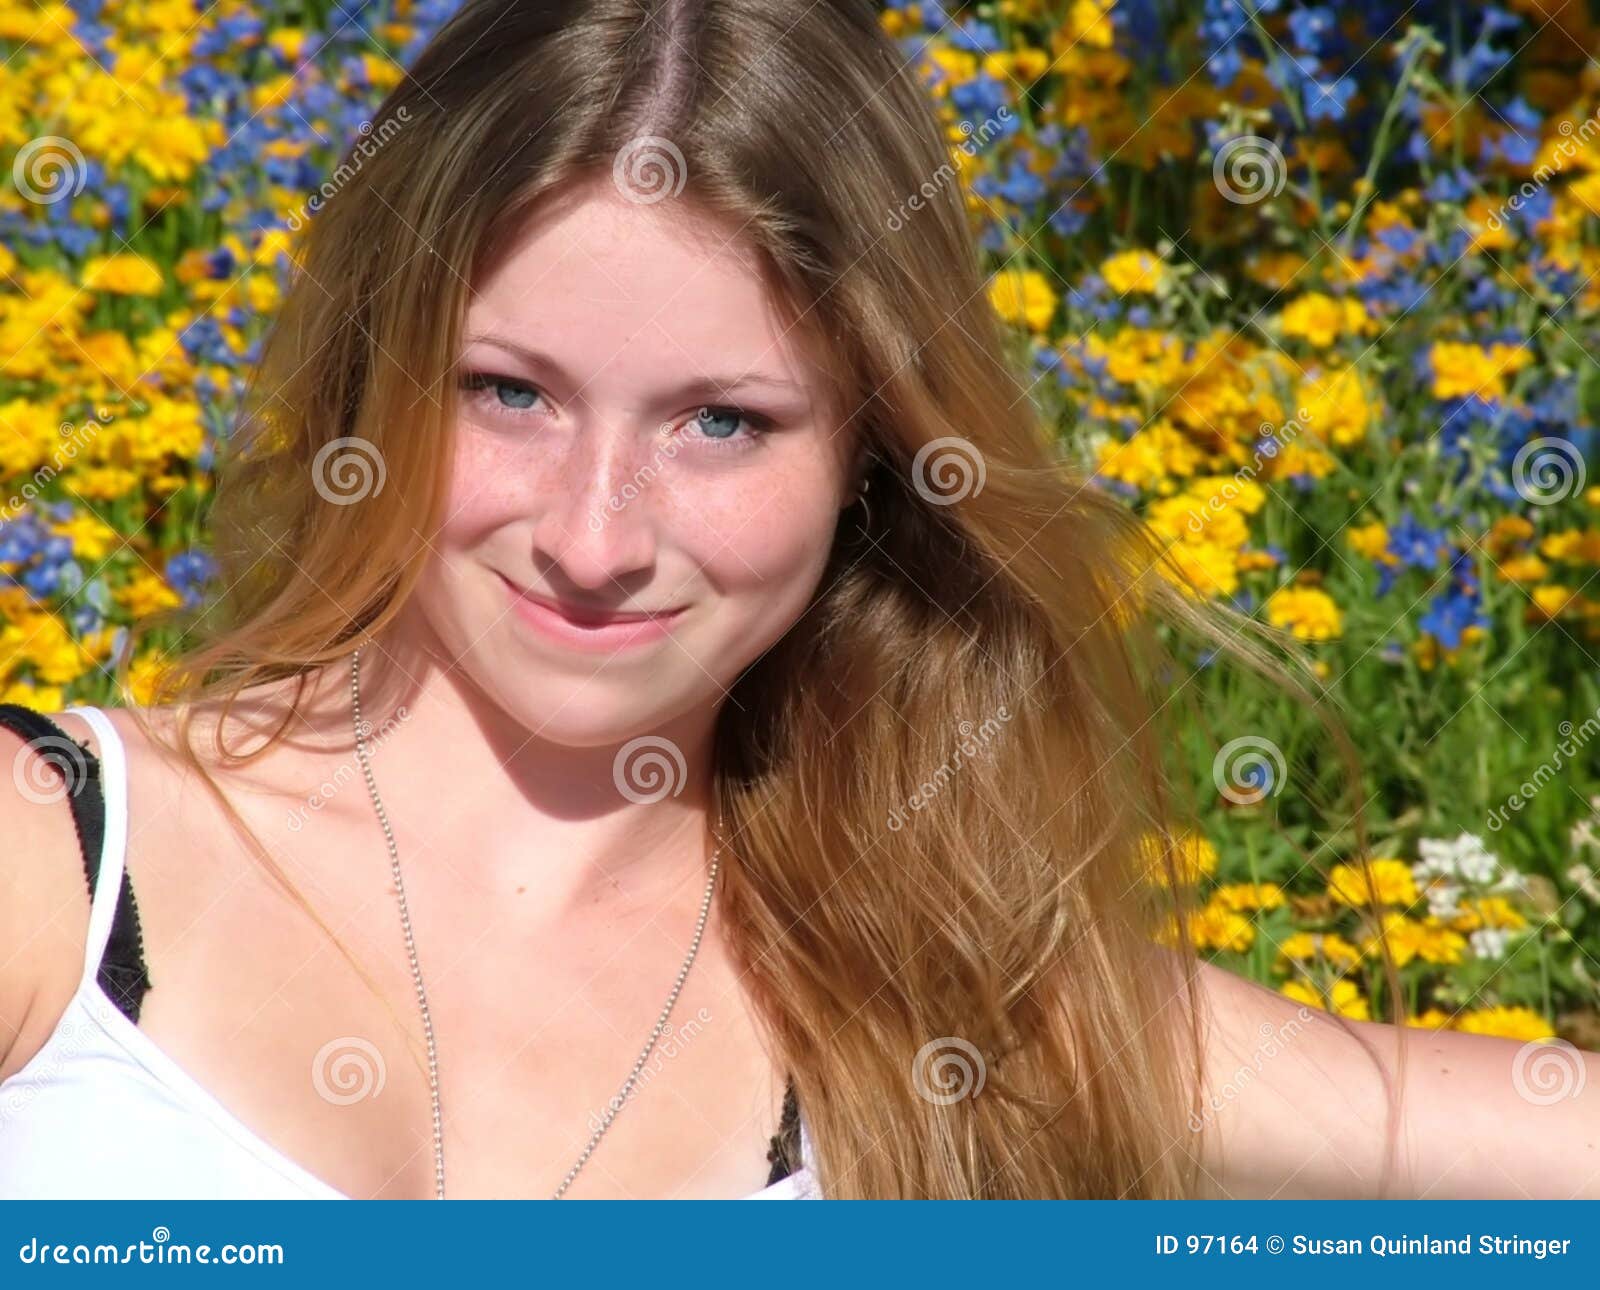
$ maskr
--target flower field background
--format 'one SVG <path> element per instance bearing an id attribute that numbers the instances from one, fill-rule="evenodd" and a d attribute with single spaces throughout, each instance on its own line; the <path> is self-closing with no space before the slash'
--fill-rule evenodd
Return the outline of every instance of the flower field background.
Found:
<path id="1" fill-rule="evenodd" d="M 1503 4 L 1353 0 L 1337 6 L 1242 0 L 998 0 L 882 7 L 881 19 L 937 97 L 948 128 L 951 164 L 884 217 L 884 237 L 915 235 L 907 211 L 945 185 L 960 185 L 992 275 L 989 288 L 1066 453 L 1169 543 L 1167 574 L 1196 596 L 1222 599 L 1299 642 L 1361 749 L 1375 884 L 1414 1023 L 1600 1046 L 1600 488 L 1593 431 L 1600 400 L 1600 20 L 1577 0 L 1508 0 Z M 205 524 L 213 464 L 303 229 L 349 168 L 388 140 L 370 116 L 452 3 L 100 3 L 0 4 L 0 161 L 10 162 L 0 196 L 0 699 L 51 711 L 73 702 L 142 702 L 180 628 L 163 626 L 144 637 L 124 696 L 112 674 L 132 625 L 216 594 Z M 1352 822 L 1312 805 L 1333 798 L 1339 767 L 1313 714 L 1199 655 L 1173 685 L 1202 694 L 1227 728 L 1193 729 L 1185 755 L 1205 786 L 1203 824 L 1183 847 L 1204 900 L 1190 930 L 1209 956 L 1306 1002 L 1354 1017 L 1387 1017 Z"/>

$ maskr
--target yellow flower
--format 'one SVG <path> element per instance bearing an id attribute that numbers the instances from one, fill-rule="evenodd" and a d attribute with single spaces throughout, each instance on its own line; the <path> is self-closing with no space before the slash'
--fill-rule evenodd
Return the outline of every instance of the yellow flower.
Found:
<path id="1" fill-rule="evenodd" d="M 1045 275 L 1035 270 L 1006 270 L 994 275 L 989 284 L 989 299 L 996 310 L 1007 323 L 1024 323 L 1034 332 L 1043 332 L 1048 326 L 1056 310 L 1058 298 Z"/>
<path id="2" fill-rule="evenodd" d="M 130 253 L 93 257 L 86 263 L 82 272 L 82 284 L 86 289 L 110 293 L 132 295 L 155 295 L 160 293 L 164 281 L 161 272 L 154 264 L 140 256 Z"/>
<path id="3" fill-rule="evenodd" d="M 1515 515 L 1507 515 L 1497 518 L 1490 528 L 1489 538 L 1491 545 L 1504 546 L 1530 539 L 1535 531 L 1532 523 L 1523 516 Z"/>
<path id="4" fill-rule="evenodd" d="M 1278 589 L 1268 599 L 1265 609 L 1269 622 L 1280 628 L 1289 628 L 1296 637 L 1309 640 L 1327 640 L 1338 636 L 1342 629 L 1342 615 L 1336 603 L 1324 592 L 1316 588 L 1291 586 Z"/>
<path id="5" fill-rule="evenodd" d="M 1528 553 L 1507 558 L 1497 566 L 1497 571 L 1505 581 L 1520 583 L 1536 583 L 1548 576 L 1549 566 L 1535 554 Z"/>
<path id="6" fill-rule="evenodd" d="M 1269 551 L 1240 551 L 1236 558 L 1237 569 L 1241 572 L 1250 572 L 1275 568 L 1281 563 L 1279 557 Z M 1325 666 L 1320 659 L 1313 663 L 1314 670 Z M 1320 670 L 1318 675 L 1326 675 Z"/>
<path id="7" fill-rule="evenodd" d="M 1349 447 L 1365 441 L 1377 402 L 1354 367 L 1341 367 L 1323 375 L 1306 380 L 1300 385 L 1299 398 L 1304 414 L 1304 427 L 1319 439 L 1343 447 Z"/>
<path id="8" fill-rule="evenodd" d="M 1346 531 L 1347 542 L 1359 554 L 1371 560 L 1392 564 L 1397 563 L 1397 558 L 1388 551 L 1389 536 L 1386 525 L 1379 520 L 1365 525 L 1349 527 Z"/>
<path id="9" fill-rule="evenodd" d="M 1231 910 L 1209 902 L 1204 908 L 1191 914 L 1189 921 L 1190 935 L 1197 949 L 1219 949 L 1242 953 L 1248 950 L 1254 938 L 1255 930 L 1250 920 Z"/>
<path id="10" fill-rule="evenodd" d="M 52 614 L 31 612 L 18 622 L 6 624 L 0 635 L 0 659 L 5 661 L 5 671 L 19 664 L 31 664 L 37 674 L 37 679 L 51 685 L 65 685 L 80 677 L 94 665 L 94 660 L 64 622 Z"/>
<path id="11" fill-rule="evenodd" d="M 1506 394 L 1506 378 L 1532 363 L 1532 354 L 1525 347 L 1497 342 L 1487 347 L 1473 344 L 1442 341 L 1434 343 L 1429 353 L 1433 372 L 1433 396 L 1442 400 L 1476 395 L 1486 400 L 1501 398 Z"/>
<path id="12" fill-rule="evenodd" d="M 1223 907 L 1239 912 L 1283 907 L 1286 899 L 1281 888 L 1275 882 L 1226 884 L 1216 888 L 1211 895 L 1211 901 Z"/>
<path id="13" fill-rule="evenodd" d="M 1418 1027 L 1438 1029 L 1453 1028 L 1451 1015 L 1435 1007 L 1431 1007 L 1421 1013 L 1407 1018 L 1407 1024 Z"/>
<path id="14" fill-rule="evenodd" d="M 0 703 L 20 704 L 42 713 L 53 713 L 61 711 L 64 706 L 63 690 L 58 686 L 37 686 L 25 680 L 18 680 L 0 686 Z"/>
<path id="15" fill-rule="evenodd" d="M 150 651 L 133 660 L 129 667 L 128 681 L 125 693 L 126 700 L 134 705 L 143 706 L 149 705 L 154 699 L 153 685 L 170 665 L 169 660 L 158 651 Z"/>
<path id="16" fill-rule="evenodd" d="M 1539 551 L 1549 559 L 1586 563 L 1600 563 L 1600 529 L 1577 530 L 1573 529 L 1549 534 L 1539 544 Z"/>
<path id="17" fill-rule="evenodd" d="M 1461 912 L 1451 919 L 1451 925 L 1456 931 L 1469 932 L 1484 928 L 1515 930 L 1527 927 L 1527 919 L 1502 896 L 1485 896 L 1478 898 L 1465 898 L 1460 901 Z"/>
<path id="18" fill-rule="evenodd" d="M 1338 466 L 1337 459 L 1314 442 L 1307 440 L 1295 440 L 1285 444 L 1276 455 L 1272 464 L 1272 475 L 1277 478 L 1292 478 L 1298 476 L 1307 476 L 1313 479 L 1322 479 L 1331 474 Z"/>
<path id="19" fill-rule="evenodd" d="M 1467 944 L 1465 937 L 1430 916 L 1419 924 L 1420 930 L 1417 934 L 1416 950 L 1419 956 L 1428 962 L 1440 964 L 1456 964 L 1461 962 Z"/>
<path id="20" fill-rule="evenodd" d="M 1360 961 L 1361 955 L 1355 946 L 1336 933 L 1297 932 L 1286 938 L 1279 947 L 1279 960 L 1312 961 L 1320 957 L 1336 965 L 1353 966 Z"/>
<path id="21" fill-rule="evenodd" d="M 1238 569 L 1233 549 L 1208 542 L 1178 542 L 1169 547 L 1167 553 L 1171 560 L 1164 560 L 1157 566 L 1162 575 L 1192 597 L 1232 595 L 1238 588 Z"/>
<path id="22" fill-rule="evenodd" d="M 67 520 L 52 526 L 55 533 L 68 537 L 72 541 L 74 554 L 83 559 L 97 562 L 103 560 L 109 552 L 121 544 L 122 539 L 116 530 L 102 522 L 94 515 L 86 511 L 77 511 Z"/>
<path id="23" fill-rule="evenodd" d="M 1378 903 L 1409 906 L 1418 899 L 1418 891 L 1410 867 L 1403 861 L 1393 858 L 1373 858 L 1370 863 L 1373 882 L 1370 888 L 1365 875 L 1357 864 L 1335 864 L 1330 871 L 1327 887 L 1329 895 L 1340 903 L 1351 906 L 1366 906 L 1370 892 L 1375 893 Z"/>
<path id="24" fill-rule="evenodd" d="M 268 37 L 265 43 L 290 63 L 298 61 L 304 48 L 307 34 L 303 29 L 296 27 L 282 27 L 273 31 Z"/>
<path id="25" fill-rule="evenodd" d="M 1348 1018 L 1366 1020 L 1370 1016 L 1367 1002 L 1353 982 L 1343 979 L 1334 982 L 1326 999 L 1313 983 L 1302 979 L 1287 982 L 1280 988 L 1280 992 L 1290 998 L 1307 1005 L 1326 1010 L 1330 1001 L 1335 1011 Z"/>
<path id="26" fill-rule="evenodd" d="M 1051 59 L 1047 51 L 1034 47 L 1020 47 L 985 55 L 982 64 L 983 70 L 998 80 L 1013 80 L 1025 85 L 1034 82 L 1050 70 Z"/>
<path id="27" fill-rule="evenodd" d="M 1186 831 L 1173 841 L 1173 862 L 1177 869 L 1180 881 L 1187 885 L 1197 883 L 1201 877 L 1213 875 L 1217 870 L 1218 856 L 1214 845 L 1202 834 Z M 1144 874 L 1149 881 L 1159 883 L 1164 881 L 1164 870 L 1161 855 L 1162 846 L 1160 836 L 1150 831 L 1141 838 L 1140 853 L 1145 867 Z"/>
<path id="28" fill-rule="evenodd" d="M 1108 16 L 1116 0 L 1073 0 L 1060 33 L 1062 39 L 1074 44 L 1082 43 L 1087 46 L 1108 49 L 1113 45 L 1114 27 Z"/>
<path id="29" fill-rule="evenodd" d="M 1575 601 L 1576 594 L 1571 588 L 1558 584 L 1547 584 L 1534 588 L 1530 594 L 1533 603 L 1529 608 L 1529 613 L 1537 613 L 1549 618 L 1555 618 Z"/>
<path id="30" fill-rule="evenodd" d="M 181 598 L 163 579 L 147 570 L 139 570 L 130 579 L 128 584 L 114 593 L 114 598 L 138 619 L 181 604 Z"/>
<path id="31" fill-rule="evenodd" d="M 1166 279 L 1167 267 L 1158 257 L 1146 251 L 1132 250 L 1111 256 L 1102 263 L 1100 273 L 1110 288 L 1119 294 L 1154 293 Z"/>
<path id="32" fill-rule="evenodd" d="M 1192 491 L 1152 504 L 1146 518 L 1153 528 L 1171 538 L 1192 543 L 1209 544 L 1237 550 L 1249 537 L 1247 522 L 1241 514 L 1216 498 L 1200 496 Z"/>
<path id="33" fill-rule="evenodd" d="M 1395 911 L 1389 910 L 1383 912 L 1382 921 L 1383 938 L 1397 967 L 1403 967 L 1419 955 L 1432 934 L 1432 929 Z M 1379 935 L 1373 934 L 1364 939 L 1361 946 L 1363 955 L 1374 960 L 1382 958 Z"/>
<path id="34" fill-rule="evenodd" d="M 1459 1017 L 1454 1028 L 1466 1032 L 1527 1041 L 1554 1037 L 1556 1032 L 1546 1019 L 1530 1008 L 1519 1006 L 1492 1006 L 1470 1011 Z"/>
<path id="35" fill-rule="evenodd" d="M 1364 306 L 1357 300 L 1349 298 L 1336 299 L 1320 292 L 1307 292 L 1291 302 L 1282 312 L 1280 322 L 1285 335 L 1304 339 L 1318 347 L 1327 347 L 1344 334 L 1359 335 L 1371 329 L 1372 323 Z"/>
<path id="36" fill-rule="evenodd" d="M 1201 461 L 1201 453 L 1191 440 L 1165 420 L 1157 420 L 1125 439 L 1109 438 L 1097 448 L 1096 470 L 1100 475 L 1125 482 L 1146 490 L 1153 489 L 1171 475 L 1184 476 L 1191 475 Z"/>

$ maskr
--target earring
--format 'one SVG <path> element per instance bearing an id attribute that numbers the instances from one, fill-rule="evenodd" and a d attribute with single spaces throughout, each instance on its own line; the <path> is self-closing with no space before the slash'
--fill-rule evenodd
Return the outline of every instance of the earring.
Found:
<path id="1" fill-rule="evenodd" d="M 866 496 L 870 485 L 870 476 L 864 478 L 861 487 L 855 496 L 854 501 L 860 505 L 864 513 L 861 523 L 861 529 L 865 530 L 869 529 L 871 524 L 871 508 Z"/>

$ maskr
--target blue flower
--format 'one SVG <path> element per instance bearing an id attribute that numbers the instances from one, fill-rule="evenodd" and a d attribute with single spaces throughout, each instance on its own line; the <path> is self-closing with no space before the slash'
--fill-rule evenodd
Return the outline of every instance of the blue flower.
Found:
<path id="1" fill-rule="evenodd" d="M 1439 562 L 1439 549 L 1444 544 L 1443 531 L 1424 527 L 1408 512 L 1402 512 L 1399 520 L 1390 526 L 1387 551 L 1403 566 L 1426 570 L 1436 569 Z"/>
<path id="2" fill-rule="evenodd" d="M 1458 587 L 1452 588 L 1434 597 L 1429 608 L 1419 621 L 1419 626 L 1435 638 L 1442 647 L 1449 651 L 1460 647 L 1464 630 L 1470 626 L 1488 628 L 1488 619 L 1481 611 L 1477 598 L 1471 591 Z"/>

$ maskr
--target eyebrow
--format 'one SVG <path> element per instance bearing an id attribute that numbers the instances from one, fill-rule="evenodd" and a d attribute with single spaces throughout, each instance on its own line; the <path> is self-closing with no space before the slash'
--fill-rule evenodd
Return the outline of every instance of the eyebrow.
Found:
<path id="1" fill-rule="evenodd" d="M 720 376 L 708 375 L 691 378 L 676 390 L 674 398 L 711 399 L 741 386 L 759 386 L 782 392 L 805 394 L 806 388 L 792 381 L 757 372 L 749 372 L 739 376 Z M 547 355 L 495 334 L 479 332 L 467 336 L 466 344 L 479 343 L 491 345 L 515 356 L 531 366 L 547 369 L 570 381 L 560 365 Z"/>

